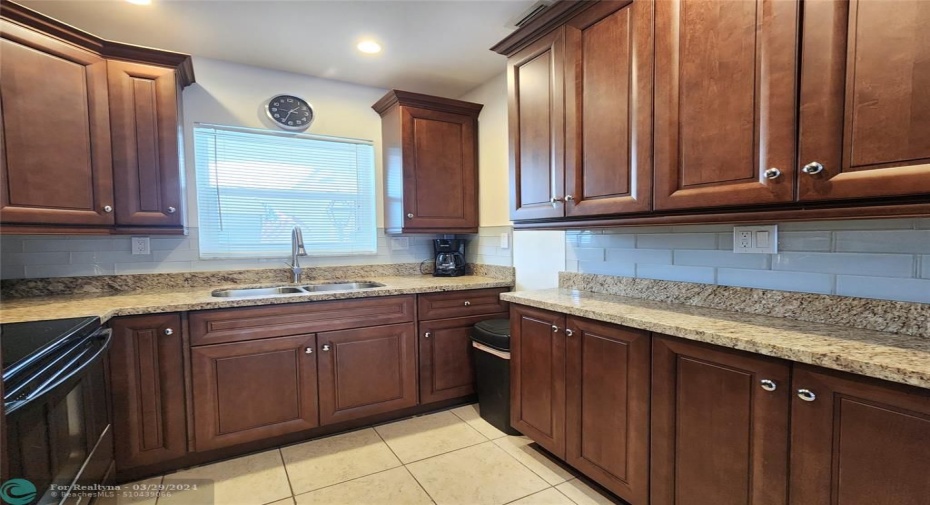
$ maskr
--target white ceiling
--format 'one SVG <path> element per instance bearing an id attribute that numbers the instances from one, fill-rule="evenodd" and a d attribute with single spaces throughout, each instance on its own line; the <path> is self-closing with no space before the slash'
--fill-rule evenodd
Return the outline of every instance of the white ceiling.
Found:
<path id="1" fill-rule="evenodd" d="M 512 32 L 505 24 L 535 2 L 531 0 L 157 0 L 147 6 L 133 5 L 121 0 L 20 0 L 23 5 L 107 39 L 251 65 L 384 88 L 394 88 L 456 98 L 505 70 L 505 58 L 490 51 L 489 47 Z M 385 47 L 380 55 L 365 55 L 354 49 L 358 39 L 372 37 Z"/>

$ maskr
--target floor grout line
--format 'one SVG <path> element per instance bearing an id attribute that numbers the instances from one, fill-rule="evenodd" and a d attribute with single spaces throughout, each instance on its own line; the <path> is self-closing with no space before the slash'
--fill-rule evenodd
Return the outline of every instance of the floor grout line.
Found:
<path id="1" fill-rule="evenodd" d="M 279 455 L 280 460 L 285 473 L 286 478 L 288 482 L 289 488 L 291 492 L 291 498 L 294 498 L 295 496 L 293 485 L 290 478 L 286 462 L 283 456 L 283 452 L 279 446 L 277 449 L 276 449 Z"/>
<path id="2" fill-rule="evenodd" d="M 346 480 L 331 484 L 318 488 L 307 491 L 297 494 L 293 495 L 296 501 L 296 496 L 306 495 L 311 493 L 336 486 L 354 481 L 375 475 L 383 473 L 400 468 L 404 467 L 403 463 L 401 465 L 388 468 L 381 470 L 368 474 L 356 477 L 351 478 Z"/>
<path id="3" fill-rule="evenodd" d="M 434 505 L 436 505 L 436 500 L 423 485 L 405 464 L 403 467 L 407 473 L 411 476 L 418 485 L 426 494 Z"/>

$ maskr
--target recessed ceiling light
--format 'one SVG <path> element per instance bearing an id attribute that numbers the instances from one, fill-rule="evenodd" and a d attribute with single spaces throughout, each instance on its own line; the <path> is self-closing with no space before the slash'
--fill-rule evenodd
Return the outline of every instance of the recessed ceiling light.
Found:
<path id="1" fill-rule="evenodd" d="M 375 54 L 381 52 L 382 48 L 380 44 L 372 40 L 363 40 L 357 44 L 357 49 L 364 53 L 371 54 Z"/>
<path id="2" fill-rule="evenodd" d="M 126 0 L 127 2 L 138 5 L 146 5 L 151 4 L 152 0 Z"/>

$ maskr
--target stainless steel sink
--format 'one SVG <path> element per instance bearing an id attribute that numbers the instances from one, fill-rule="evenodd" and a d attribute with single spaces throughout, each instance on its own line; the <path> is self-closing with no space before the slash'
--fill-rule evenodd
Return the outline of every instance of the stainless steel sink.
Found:
<path id="1" fill-rule="evenodd" d="M 384 286 L 384 284 L 368 281 L 351 281 L 349 282 L 340 282 L 322 283 L 302 286 L 305 290 L 314 292 L 329 291 L 357 290 L 362 289 L 370 289 Z"/>
<path id="2" fill-rule="evenodd" d="M 341 291 L 371 289 L 384 286 L 384 284 L 368 281 L 339 281 L 337 282 L 326 282 L 301 286 L 286 286 L 231 289 L 226 289 L 216 290 L 212 292 L 212 297 L 237 297 L 309 294 L 315 292 Z"/>
<path id="3" fill-rule="evenodd" d="M 217 297 L 232 297 L 255 296 L 285 295 L 294 294 L 307 294 L 308 291 L 296 286 L 287 286 L 285 287 L 247 288 L 239 289 L 233 289 L 217 290 L 212 292 L 212 296 Z"/>

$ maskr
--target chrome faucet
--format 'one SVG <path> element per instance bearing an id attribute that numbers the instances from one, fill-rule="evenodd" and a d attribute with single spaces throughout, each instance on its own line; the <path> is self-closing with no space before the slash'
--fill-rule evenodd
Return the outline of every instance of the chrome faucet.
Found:
<path id="1" fill-rule="evenodd" d="M 299 283 L 302 271 L 298 258 L 301 256 L 307 257 L 308 255 L 303 241 L 302 232 L 299 226 L 295 226 L 292 231 L 292 256 L 290 265 L 292 272 L 292 283 Z"/>

